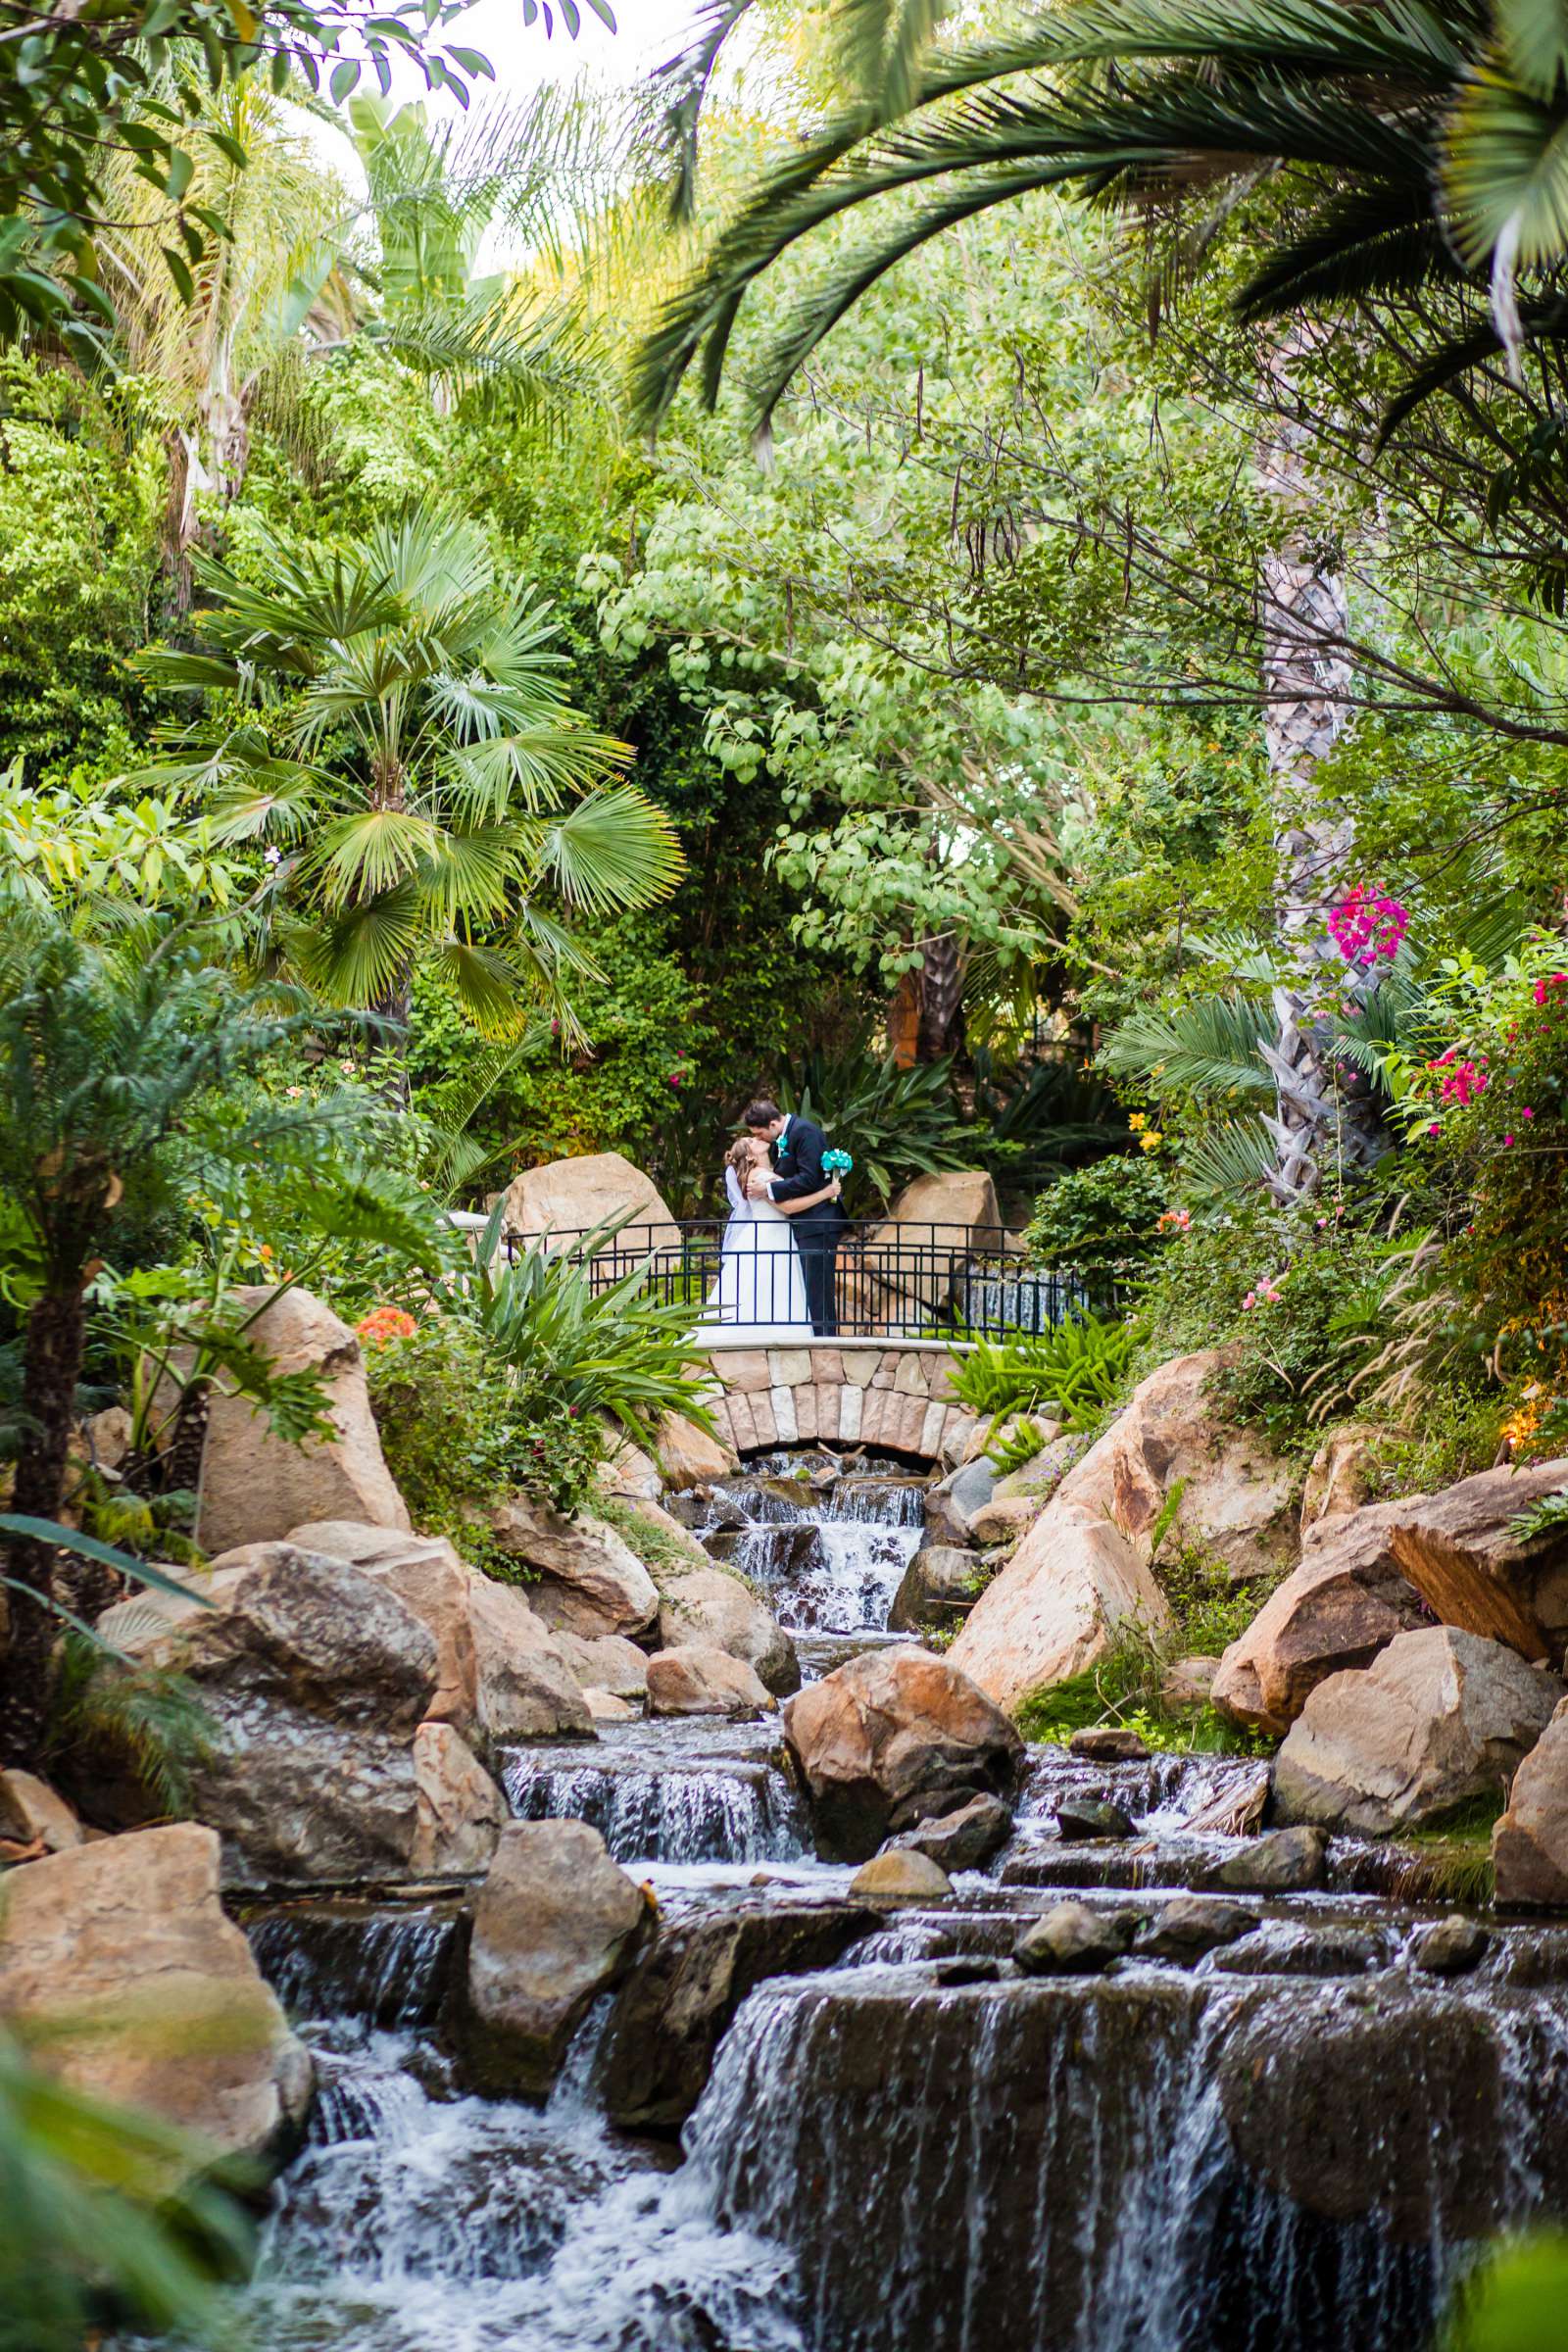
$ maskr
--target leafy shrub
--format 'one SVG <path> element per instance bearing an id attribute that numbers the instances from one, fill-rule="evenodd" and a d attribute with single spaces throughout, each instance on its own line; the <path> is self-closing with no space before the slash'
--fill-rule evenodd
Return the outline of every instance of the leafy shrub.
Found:
<path id="1" fill-rule="evenodd" d="M 669 1302 L 653 1296 L 639 1267 L 604 1288 L 595 1288 L 589 1239 L 581 1248 L 554 1255 L 541 1240 L 498 1273 L 490 1271 L 501 1225 L 499 1209 L 480 1242 L 473 1268 L 461 1279 L 461 1298 L 493 1355 L 510 1368 L 524 1416 L 542 1423 L 563 1408 L 579 1418 L 602 1414 L 619 1422 L 638 1441 L 649 1442 L 664 1413 L 678 1412 L 712 1434 L 711 1417 L 703 1399 L 711 1376 L 692 1363 L 692 1334 L 701 1300 Z"/>
<path id="2" fill-rule="evenodd" d="M 1092 1428 L 1122 1391 L 1140 1336 L 1138 1327 L 1130 1322 L 1082 1316 L 1036 1338 L 999 1344 L 979 1342 L 952 1374 L 955 1394 L 969 1410 L 982 1414 L 1029 1413 L 1049 1400 L 1069 1430 Z"/>
<path id="3" fill-rule="evenodd" d="M 381 1336 L 362 1326 L 370 1397 L 389 1470 L 421 1531 L 447 1536 L 472 1563 L 501 1578 L 515 1580 L 516 1565 L 490 1538 L 484 1522 L 489 1510 L 516 1491 L 529 1492 L 569 1515 L 592 1496 L 605 1446 L 601 1424 L 566 1401 L 523 1393 L 478 1329 L 461 1317 L 431 1315 L 408 1332 L 382 1325 Z"/>
<path id="4" fill-rule="evenodd" d="M 1159 1246 L 1156 1222 L 1166 1205 L 1167 1188 L 1162 1170 L 1150 1156 L 1118 1154 L 1066 1173 L 1040 1197 L 1023 1240 L 1031 1263 L 1042 1266 L 1102 1265 L 1108 1260 L 1146 1259 Z"/>

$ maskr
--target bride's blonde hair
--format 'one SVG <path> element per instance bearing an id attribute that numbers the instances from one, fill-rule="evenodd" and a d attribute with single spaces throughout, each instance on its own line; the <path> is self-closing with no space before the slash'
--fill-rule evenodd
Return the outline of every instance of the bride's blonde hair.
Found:
<path id="1" fill-rule="evenodd" d="M 731 1146 L 726 1155 L 726 1163 L 739 1177 L 748 1173 L 754 1162 L 755 1148 L 754 1139 L 749 1136 L 742 1136 Z"/>

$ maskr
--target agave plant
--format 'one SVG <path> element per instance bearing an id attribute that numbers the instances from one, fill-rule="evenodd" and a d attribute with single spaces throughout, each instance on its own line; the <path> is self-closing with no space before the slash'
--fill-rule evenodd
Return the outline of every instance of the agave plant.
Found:
<path id="1" fill-rule="evenodd" d="M 639 1442 L 652 1440 L 664 1413 L 679 1412 L 712 1435 L 712 1419 L 703 1398 L 710 1379 L 693 1359 L 693 1329 L 705 1298 L 699 1275 L 688 1286 L 679 1269 L 665 1280 L 639 1258 L 625 1273 L 607 1280 L 594 1262 L 618 1230 L 612 1221 L 563 1250 L 544 1236 L 508 1263 L 503 1256 L 504 1202 L 498 1205 L 478 1242 L 472 1267 L 462 1276 L 456 1298 L 477 1323 L 490 1351 L 509 1367 L 526 1401 L 531 1394 L 552 1406 L 616 1419 Z"/>
<path id="2" fill-rule="evenodd" d="M 261 844 L 277 874 L 263 903 L 263 951 L 337 1005 L 370 1005 L 405 1024 L 416 963 L 437 967 L 482 1031 L 514 1037 L 542 999 L 570 1032 L 569 981 L 593 966 L 559 916 L 562 908 L 599 914 L 645 906 L 672 888 L 680 860 L 669 822 L 637 789 L 615 779 L 628 748 L 589 727 L 567 701 L 559 677 L 564 661 L 550 610 L 521 579 L 499 570 L 475 527 L 426 506 L 352 544 L 292 546 L 268 537 L 255 578 L 203 560 L 197 573 L 208 604 L 193 619 L 198 650 L 150 653 L 142 665 L 159 687 L 211 694 L 225 720 L 220 732 L 185 737 L 182 758 L 139 777 L 195 794 L 212 808 L 217 839 Z"/>

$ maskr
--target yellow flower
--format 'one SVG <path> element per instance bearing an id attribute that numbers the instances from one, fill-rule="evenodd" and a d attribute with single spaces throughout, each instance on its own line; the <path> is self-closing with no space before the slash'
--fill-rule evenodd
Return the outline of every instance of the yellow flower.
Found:
<path id="1" fill-rule="evenodd" d="M 1141 1148 L 1147 1152 L 1152 1152 L 1160 1149 L 1163 1141 L 1162 1135 L 1157 1129 L 1144 1134 L 1140 1137 Z"/>
<path id="2" fill-rule="evenodd" d="M 1148 1127 L 1148 1120 L 1146 1114 L 1130 1114 L 1128 1122 L 1130 1130 L 1134 1133 L 1141 1133 Z"/>

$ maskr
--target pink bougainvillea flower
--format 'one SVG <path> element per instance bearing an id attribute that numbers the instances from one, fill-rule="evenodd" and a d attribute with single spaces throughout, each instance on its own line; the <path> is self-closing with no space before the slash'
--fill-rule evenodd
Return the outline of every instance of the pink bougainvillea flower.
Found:
<path id="1" fill-rule="evenodd" d="M 1511 1147 L 1515 1140 L 1512 1133 L 1506 1133 L 1501 1140 L 1503 1148 Z"/>
<path id="2" fill-rule="evenodd" d="M 1431 1136 L 1437 1136 L 1441 1135 L 1442 1131 L 1441 1123 L 1437 1121 L 1432 1121 L 1429 1126 L 1428 1131 Z"/>
<path id="3" fill-rule="evenodd" d="M 1533 1119 L 1535 1115 L 1534 1109 L 1530 1106 L 1522 1106 L 1520 1115 L 1523 1119 L 1529 1120 Z"/>
<path id="4" fill-rule="evenodd" d="M 1249 1292 L 1242 1302 L 1244 1311 L 1252 1309 L 1256 1302 L 1255 1293 Z"/>

